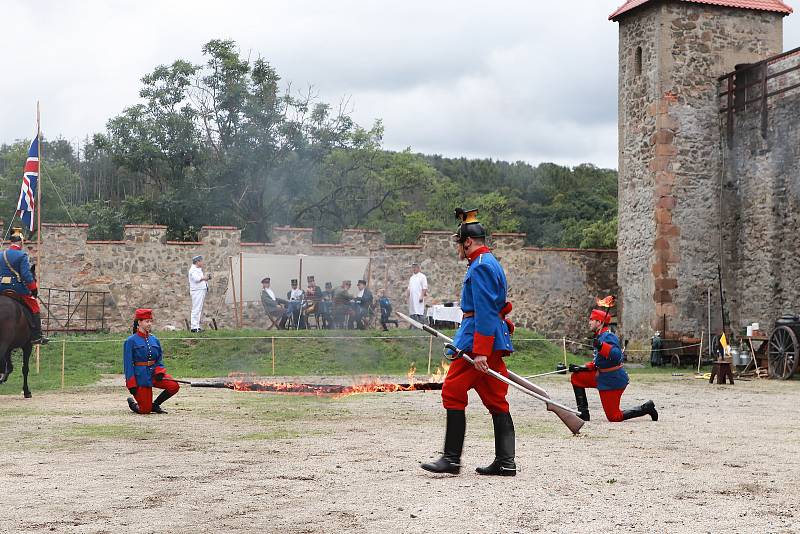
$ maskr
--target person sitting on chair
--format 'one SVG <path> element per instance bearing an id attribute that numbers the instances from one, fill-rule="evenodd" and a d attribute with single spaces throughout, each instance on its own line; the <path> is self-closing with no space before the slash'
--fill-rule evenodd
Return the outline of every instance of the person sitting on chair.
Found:
<path id="1" fill-rule="evenodd" d="M 7 291 L 15 293 L 20 301 L 30 310 L 32 321 L 31 344 L 46 344 L 49 340 L 42 335 L 40 309 L 37 301 L 38 293 L 38 287 L 34 272 L 30 265 L 28 254 L 23 249 L 23 240 L 22 229 L 17 227 L 13 229 L 13 233 L 10 239 L 11 244 L 8 249 L 2 252 L 2 259 L 0 259 L 0 292 Z"/>
<path id="2" fill-rule="evenodd" d="M 356 297 L 353 301 L 354 313 L 350 322 L 358 329 L 365 329 L 364 319 L 366 318 L 373 303 L 373 296 L 370 290 L 366 287 L 367 285 L 366 280 L 358 280 L 357 285 L 358 290 Z"/>
<path id="3" fill-rule="evenodd" d="M 321 299 L 319 303 L 319 312 L 322 319 L 322 327 L 326 329 L 331 327 L 333 320 L 333 306 L 332 299 L 333 291 L 331 282 L 326 282 L 324 291 L 321 291 Z"/>
<path id="4" fill-rule="evenodd" d="M 291 279 L 291 290 L 287 292 L 288 306 L 288 314 L 292 325 L 298 328 L 303 328 L 305 321 L 302 313 L 302 309 L 304 298 L 304 291 L 298 287 L 298 279 Z M 282 322 L 281 328 L 285 327 L 285 321 Z"/>
<path id="5" fill-rule="evenodd" d="M 315 277 L 312 275 L 308 275 L 307 280 L 308 286 L 305 293 L 305 298 L 306 302 L 304 312 L 307 316 L 318 313 L 319 303 L 322 298 L 322 292 L 319 286 L 316 286 L 315 281 Z"/>
<path id="6" fill-rule="evenodd" d="M 268 276 L 261 280 L 262 287 L 261 296 L 261 302 L 266 314 L 276 319 L 284 319 L 284 323 L 285 321 L 287 301 L 276 297 L 274 291 L 270 288 L 271 280 Z"/>
<path id="7" fill-rule="evenodd" d="M 346 328 L 346 317 L 348 312 L 352 310 L 351 306 L 352 296 L 350 292 L 351 284 L 351 280 L 343 280 L 341 286 L 335 289 L 332 294 L 333 308 L 334 324 L 336 328 Z"/>

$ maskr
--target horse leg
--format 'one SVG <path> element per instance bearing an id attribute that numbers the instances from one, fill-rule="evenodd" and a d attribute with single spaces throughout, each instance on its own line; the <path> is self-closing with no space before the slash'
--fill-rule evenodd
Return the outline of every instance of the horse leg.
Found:
<path id="1" fill-rule="evenodd" d="M 30 343 L 23 347 L 23 363 L 22 367 L 23 379 L 23 392 L 24 398 L 31 398 L 32 396 L 28 386 L 28 381 L 29 363 L 30 357 L 32 350 L 32 346 Z"/>
<path id="2" fill-rule="evenodd" d="M 12 350 L 7 347 L 7 345 L 3 345 L 0 349 L 0 354 L 4 355 L 1 362 L 0 360 L 0 368 L 2 368 L 2 371 L 0 371 L 0 384 L 5 383 L 13 370 L 13 366 L 11 362 L 11 354 Z"/>

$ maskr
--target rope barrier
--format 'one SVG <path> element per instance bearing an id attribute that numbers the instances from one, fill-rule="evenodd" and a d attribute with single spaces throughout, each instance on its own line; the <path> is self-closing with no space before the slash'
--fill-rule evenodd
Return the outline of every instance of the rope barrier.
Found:
<path id="1" fill-rule="evenodd" d="M 215 341 L 238 340 L 269 340 L 273 339 L 280 340 L 393 340 L 416 339 L 426 339 L 430 336 L 420 335 L 397 336 L 278 336 L 242 336 L 220 337 L 159 337 L 159 341 Z M 590 344 L 566 338 L 513 338 L 514 342 L 534 341 L 561 342 L 565 339 L 567 343 L 588 348 L 594 347 Z M 128 338 L 115 338 L 111 339 L 89 339 L 61 340 L 64 344 L 73 344 L 108 343 L 122 343 Z M 660 352 L 665 353 L 700 346 L 700 342 L 664 349 L 656 349 Z M 626 349 L 625 353 L 649 353 L 654 349 Z"/>

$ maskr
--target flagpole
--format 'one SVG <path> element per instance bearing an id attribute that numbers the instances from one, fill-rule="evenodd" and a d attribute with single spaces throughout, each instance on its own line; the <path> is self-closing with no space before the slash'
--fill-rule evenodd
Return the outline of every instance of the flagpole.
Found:
<path id="1" fill-rule="evenodd" d="M 39 101 L 37 99 L 37 142 L 39 162 L 37 184 L 37 198 L 35 207 L 37 218 L 37 243 L 36 254 L 37 282 L 42 281 L 42 268 L 40 260 L 40 252 L 42 247 L 41 242 L 41 192 L 43 181 L 43 174 L 42 159 L 43 149 L 41 140 L 40 109 Z M 36 372 L 39 373 L 40 359 L 40 345 L 36 344 Z"/>
<path id="2" fill-rule="evenodd" d="M 37 280 L 42 281 L 42 273 L 40 261 L 41 239 L 41 192 L 43 180 L 43 168 L 42 164 L 43 160 L 42 156 L 43 150 L 41 139 L 40 114 L 40 107 L 38 99 L 37 102 L 37 141 L 39 161 L 39 169 L 37 181 L 37 193 L 36 208 L 37 224 L 37 248 L 36 252 Z"/>

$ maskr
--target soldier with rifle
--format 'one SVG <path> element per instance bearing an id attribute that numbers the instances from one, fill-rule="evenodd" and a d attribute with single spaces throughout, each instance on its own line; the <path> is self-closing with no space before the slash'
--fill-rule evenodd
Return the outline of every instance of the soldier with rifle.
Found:
<path id="1" fill-rule="evenodd" d="M 593 342 L 593 360 L 582 366 L 570 364 L 569 371 L 573 373 L 571 379 L 580 416 L 585 422 L 590 420 L 586 388 L 594 388 L 598 389 L 602 405 L 608 421 L 617 422 L 647 415 L 651 416 L 653 421 L 658 421 L 658 414 L 652 399 L 638 407 L 623 411 L 619 408 L 621 397 L 629 382 L 629 377 L 623 367 L 623 356 L 618 337 L 608 329 L 611 320 L 607 306 L 606 310 L 592 309 L 589 320 L 589 326 L 594 335 Z"/>
<path id="2" fill-rule="evenodd" d="M 461 358 L 456 359 L 450 366 L 442 388 L 443 407 L 448 411 L 443 455 L 437 461 L 420 465 L 423 469 L 436 473 L 459 474 L 461 466 L 461 457 L 465 434 L 465 411 L 468 401 L 468 391 L 474 388 L 492 416 L 495 436 L 495 459 L 489 466 L 477 468 L 478 474 L 512 476 L 516 475 L 515 452 L 515 432 L 506 397 L 509 385 L 491 377 L 488 373 L 490 369 L 506 377 L 508 373 L 502 358 L 513 351 L 511 336 L 514 324 L 504 318 L 511 310 L 511 304 L 506 301 L 507 283 L 504 270 L 485 243 L 486 231 L 477 218 L 477 210 L 464 210 L 460 208 L 455 210 L 460 223 L 454 238 L 460 259 L 468 260 L 468 268 L 463 283 L 460 305 L 464 313 L 462 322 L 453 341 L 454 345 L 470 356 L 472 361 Z"/>

